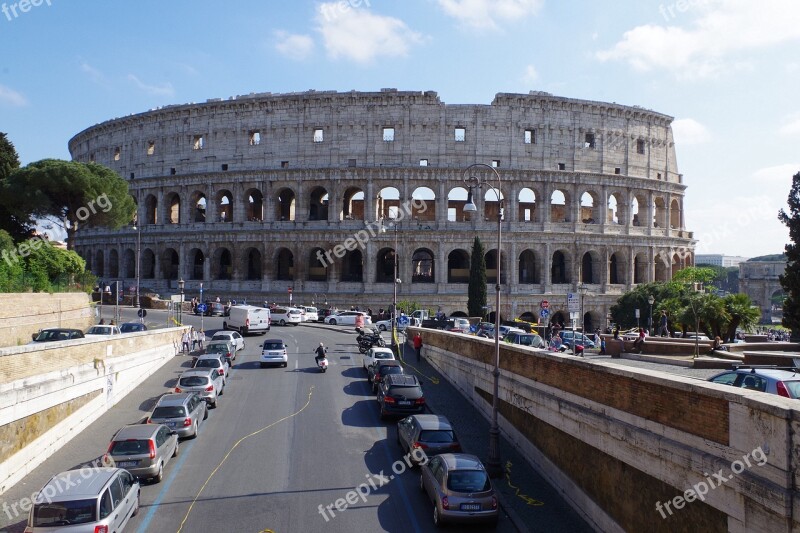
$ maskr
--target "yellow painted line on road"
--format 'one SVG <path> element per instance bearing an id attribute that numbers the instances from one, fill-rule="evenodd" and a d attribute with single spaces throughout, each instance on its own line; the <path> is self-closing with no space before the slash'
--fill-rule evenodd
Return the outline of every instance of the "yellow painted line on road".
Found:
<path id="1" fill-rule="evenodd" d="M 176 533 L 181 532 L 196 502 L 205 488 L 213 477 L 222 466 L 232 453 L 243 441 L 277 425 L 298 415 L 309 406 L 312 398 L 314 386 L 310 386 L 307 401 L 304 406 L 297 411 L 278 420 L 241 438 L 233 445 L 220 462 L 212 471 L 192 501 Z M 264 530 L 269 532 L 270 530 Z"/>
<path id="2" fill-rule="evenodd" d="M 424 378 L 429 380 L 433 384 L 438 385 L 440 381 L 438 377 L 432 376 L 428 376 L 412 365 L 405 360 L 402 355 L 403 351 L 404 350 L 400 350 L 400 343 L 397 334 L 395 330 L 393 339 L 396 347 L 397 345 L 398 356 L 401 362 L 405 365 L 411 368 L 418 374 Z"/>
<path id="3" fill-rule="evenodd" d="M 506 479 L 508 484 L 510 488 L 515 489 L 515 495 L 524 501 L 531 506 L 543 506 L 544 502 L 535 499 L 525 494 L 520 494 L 520 489 L 512 484 L 511 479 L 511 469 L 512 465 L 511 461 L 507 461 L 505 467 L 506 475 Z"/>

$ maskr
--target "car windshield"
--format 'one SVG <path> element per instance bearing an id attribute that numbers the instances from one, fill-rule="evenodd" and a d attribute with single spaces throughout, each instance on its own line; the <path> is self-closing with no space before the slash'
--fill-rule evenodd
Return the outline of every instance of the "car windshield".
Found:
<path id="1" fill-rule="evenodd" d="M 205 359 L 199 359 L 196 364 L 194 368 L 217 368 L 221 366 L 221 362 L 215 358 L 209 358 Z"/>
<path id="2" fill-rule="evenodd" d="M 68 334 L 62 332 L 50 330 L 51 331 L 44 331 L 40 332 L 35 341 L 43 341 L 62 340 L 68 338 Z"/>
<path id="3" fill-rule="evenodd" d="M 520 335 L 519 340 L 519 344 L 530 346 L 539 344 L 540 337 L 533 335 Z"/>
<path id="4" fill-rule="evenodd" d="M 111 328 L 104 327 L 100 326 L 95 326 L 90 328 L 87 332 L 87 334 L 103 335 L 107 335 L 111 334 Z"/>
<path id="5" fill-rule="evenodd" d="M 454 441 L 454 434 L 452 430 L 423 430 L 420 434 L 419 440 L 423 442 L 434 443 L 449 443 Z"/>
<path id="6" fill-rule="evenodd" d="M 398 366 L 385 366 L 381 367 L 380 372 L 385 375 L 392 374 L 400 374 L 404 373 L 402 367 Z"/>
<path id="7" fill-rule="evenodd" d="M 227 344 L 209 344 L 206 348 L 206 353 L 227 353 L 229 350 Z"/>
<path id="8" fill-rule="evenodd" d="M 447 488 L 452 491 L 470 493 L 488 491 L 491 487 L 489 479 L 485 472 L 476 470 L 451 471 L 448 477 L 447 484 Z"/>
<path id="9" fill-rule="evenodd" d="M 34 506 L 33 515 L 33 527 L 51 527 L 91 523 L 96 521 L 96 507 L 97 503 L 96 499 L 87 499 L 68 501 L 38 504 Z"/>
<path id="10" fill-rule="evenodd" d="M 186 416 L 185 409 L 183 406 L 162 406 L 160 407 L 156 407 L 153 412 L 151 418 L 155 419 L 178 418 Z"/>
<path id="11" fill-rule="evenodd" d="M 123 334 L 124 333 L 141 331 L 143 330 L 143 326 L 139 324 L 124 324 L 120 326 L 120 329 Z"/>
<path id="12" fill-rule="evenodd" d="M 395 358 L 393 357 L 395 356 L 391 353 L 385 352 L 375 352 L 374 354 L 374 358 L 377 359 L 382 359 L 387 360 Z"/>
<path id="13" fill-rule="evenodd" d="M 149 453 L 149 447 L 148 440 L 140 440 L 130 439 L 132 440 L 115 441 L 112 446 L 109 452 L 113 455 L 128 455 L 145 454 Z"/>
<path id="14" fill-rule="evenodd" d="M 264 343 L 263 349 L 266 350 L 282 350 L 283 348 L 283 344 L 281 343 Z"/>
<path id="15" fill-rule="evenodd" d="M 180 378 L 179 382 L 179 386 L 184 387 L 198 387 L 203 386 L 208 384 L 208 378 L 203 376 L 188 376 Z"/>

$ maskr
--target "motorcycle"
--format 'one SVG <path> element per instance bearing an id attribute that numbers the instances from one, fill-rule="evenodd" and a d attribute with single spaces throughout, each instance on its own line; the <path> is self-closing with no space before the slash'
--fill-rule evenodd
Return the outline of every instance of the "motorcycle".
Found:
<path id="1" fill-rule="evenodd" d="M 328 367 L 328 361 L 327 357 L 318 360 L 318 367 L 322 373 L 325 373 Z"/>

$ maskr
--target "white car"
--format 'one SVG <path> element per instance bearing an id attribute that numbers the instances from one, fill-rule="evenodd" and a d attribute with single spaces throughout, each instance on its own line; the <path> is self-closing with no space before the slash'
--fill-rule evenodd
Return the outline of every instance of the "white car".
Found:
<path id="1" fill-rule="evenodd" d="M 419 321 L 417 318 L 406 315 L 402 315 L 404 316 L 397 317 L 397 325 L 396 329 L 399 331 L 403 331 L 407 326 L 419 326 Z M 392 321 L 390 320 L 385 320 L 379 321 L 375 324 L 380 331 L 387 331 L 391 330 L 391 325 Z"/>
<path id="2" fill-rule="evenodd" d="M 105 336 L 120 335 L 121 332 L 118 326 L 114 325 L 102 324 L 104 325 L 96 325 L 91 327 L 86 331 L 85 335 L 86 337 L 95 336 Z"/>
<path id="3" fill-rule="evenodd" d="M 362 366 L 366 369 L 374 364 L 378 360 L 394 360 L 395 358 L 393 351 L 389 348 L 383 347 L 372 347 L 364 355 L 362 361 Z"/>
<path id="4" fill-rule="evenodd" d="M 304 307 L 305 313 L 304 318 L 305 316 L 305 321 L 310 322 L 318 322 L 318 309 L 315 307 Z"/>
<path id="5" fill-rule="evenodd" d="M 302 316 L 301 311 L 295 308 L 278 307 L 271 309 L 271 321 L 274 325 L 276 323 L 282 326 L 284 326 L 288 324 L 297 325 L 302 322 Z"/>
<path id="6" fill-rule="evenodd" d="M 324 323 L 332 325 L 355 325 L 357 317 L 359 316 L 363 317 L 363 325 L 370 325 L 372 324 L 370 316 L 363 312 L 355 311 L 343 311 L 333 315 L 331 315 L 325 318 Z"/>
<path id="7" fill-rule="evenodd" d="M 238 332 L 234 331 L 218 331 L 213 335 L 211 340 L 215 341 L 219 340 L 232 342 L 236 351 L 244 350 L 245 346 L 245 342 L 243 337 Z"/>
<path id="8" fill-rule="evenodd" d="M 262 352 L 260 358 L 260 366 L 263 368 L 269 365 L 276 364 L 280 366 L 286 367 L 288 363 L 287 349 L 285 343 L 280 339 L 266 339 L 262 346 Z"/>

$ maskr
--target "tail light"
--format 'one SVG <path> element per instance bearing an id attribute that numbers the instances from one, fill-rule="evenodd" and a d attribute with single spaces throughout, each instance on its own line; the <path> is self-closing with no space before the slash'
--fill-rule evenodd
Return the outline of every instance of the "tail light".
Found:
<path id="1" fill-rule="evenodd" d="M 181 393 L 182 391 L 183 390 L 178 387 L 175 387 L 174 392 L 177 393 Z"/>
<path id="2" fill-rule="evenodd" d="M 461 452 L 462 450 L 460 443 L 455 443 L 451 444 L 451 446 L 452 449 L 457 452 Z"/>
<path id="3" fill-rule="evenodd" d="M 416 398 L 415 404 L 418 405 L 424 405 L 426 402 L 424 397 L 422 397 L 417 399 Z"/>
<path id="4" fill-rule="evenodd" d="M 428 447 L 427 445 L 419 442 L 415 442 L 412 444 L 412 448 L 419 449 L 427 449 Z"/>
<path id="5" fill-rule="evenodd" d="M 218 372 L 219 376 L 224 376 L 224 368 L 220 368 L 219 370 L 218 368 Z"/>
<path id="6" fill-rule="evenodd" d="M 447 496 L 443 496 L 442 499 L 441 504 L 442 502 L 442 508 L 445 510 L 449 510 L 449 500 Z"/>
<path id="7" fill-rule="evenodd" d="M 396 401 L 392 396 L 385 396 L 384 398 L 384 402 L 387 403 L 393 404 L 397 402 Z"/>
<path id="8" fill-rule="evenodd" d="M 109 444 L 109 445 L 107 449 L 107 453 L 110 454 L 114 445 L 115 442 L 112 440 Z"/>
<path id="9" fill-rule="evenodd" d="M 188 427 L 192 425 L 192 419 L 188 417 L 184 419 L 183 425 L 184 427 Z"/>
<path id="10" fill-rule="evenodd" d="M 498 505 L 497 498 L 494 496 L 492 496 L 492 509 L 495 510 L 496 510 Z"/>
<path id="11" fill-rule="evenodd" d="M 149 455 L 150 459 L 155 459 L 156 455 L 156 451 L 155 444 L 153 440 L 149 440 L 148 442 L 149 448 Z"/>
<path id="12" fill-rule="evenodd" d="M 109 529 L 107 525 L 96 525 L 94 529 L 94 533 L 108 533 Z"/>
<path id="13" fill-rule="evenodd" d="M 249 319 L 250 318 L 246 319 L 245 326 L 248 327 L 250 326 L 250 321 Z"/>
<path id="14" fill-rule="evenodd" d="M 777 385 L 777 392 L 779 396 L 788 397 L 786 398 L 791 398 L 791 396 L 788 391 L 787 387 L 785 386 L 784 382 L 780 381 L 778 381 L 776 387 Z"/>
<path id="15" fill-rule="evenodd" d="M 214 388 L 214 386 L 213 385 L 209 385 L 205 390 L 207 392 L 213 392 Z"/>
<path id="16" fill-rule="evenodd" d="M 147 425 L 148 424 L 152 424 L 153 422 L 152 423 L 152 418 L 148 417 L 146 420 Z"/>
<path id="17" fill-rule="evenodd" d="M 375 374 L 373 379 L 379 382 L 381 379 L 381 375 L 379 372 Z"/>

